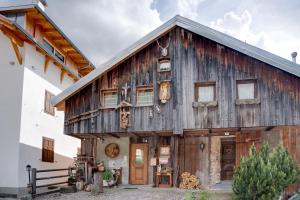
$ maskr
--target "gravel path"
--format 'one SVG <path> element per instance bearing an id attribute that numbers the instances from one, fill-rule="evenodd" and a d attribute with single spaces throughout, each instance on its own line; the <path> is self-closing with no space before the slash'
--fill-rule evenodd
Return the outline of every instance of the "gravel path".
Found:
<path id="1" fill-rule="evenodd" d="M 45 196 L 38 197 L 36 200 L 48 200 L 52 199 L 59 200 L 102 200 L 157 200 L 183 200 L 186 193 L 186 191 L 174 188 L 170 189 L 146 188 L 131 189 L 119 188 L 114 188 L 112 189 L 105 189 L 103 193 L 99 195 L 95 196 L 91 195 L 91 193 L 87 192 L 79 192 L 71 194 L 52 194 Z M 211 199 L 226 200 L 230 199 L 230 195 L 222 193 L 218 193 L 213 195 Z"/>

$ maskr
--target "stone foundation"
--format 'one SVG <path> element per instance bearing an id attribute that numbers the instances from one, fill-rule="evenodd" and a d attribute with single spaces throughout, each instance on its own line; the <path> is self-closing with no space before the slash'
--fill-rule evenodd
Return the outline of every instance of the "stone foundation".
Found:
<path id="1" fill-rule="evenodd" d="M 221 145 L 221 137 L 217 136 L 213 136 L 212 138 L 211 136 L 211 147 L 210 154 L 211 152 L 210 159 L 210 185 L 213 185 L 220 182 L 221 176 L 221 172 L 220 157 Z"/>

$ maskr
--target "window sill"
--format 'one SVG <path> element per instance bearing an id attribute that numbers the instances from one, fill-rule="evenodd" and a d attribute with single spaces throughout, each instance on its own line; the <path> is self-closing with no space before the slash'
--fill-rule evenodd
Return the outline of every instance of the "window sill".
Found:
<path id="1" fill-rule="evenodd" d="M 236 99 L 235 104 L 238 105 L 255 105 L 260 104 L 260 99 L 256 98 L 257 99 Z"/>
<path id="2" fill-rule="evenodd" d="M 152 107 L 153 105 L 154 104 L 150 104 L 146 105 L 137 105 L 134 107 Z"/>
<path id="3" fill-rule="evenodd" d="M 116 107 L 100 107 L 99 110 L 113 109 L 117 109 L 117 105 Z"/>
<path id="4" fill-rule="evenodd" d="M 192 104 L 194 108 L 201 107 L 214 107 L 218 106 L 218 102 L 216 101 L 209 101 L 205 102 L 193 102 L 193 104 Z"/>

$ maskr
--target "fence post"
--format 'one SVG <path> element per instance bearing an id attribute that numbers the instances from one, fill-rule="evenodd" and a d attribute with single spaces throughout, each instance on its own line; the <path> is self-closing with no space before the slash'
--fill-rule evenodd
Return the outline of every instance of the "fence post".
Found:
<path id="1" fill-rule="evenodd" d="M 36 168 L 32 168 L 32 194 L 33 196 L 36 195 L 36 183 L 37 173 L 37 169 Z"/>

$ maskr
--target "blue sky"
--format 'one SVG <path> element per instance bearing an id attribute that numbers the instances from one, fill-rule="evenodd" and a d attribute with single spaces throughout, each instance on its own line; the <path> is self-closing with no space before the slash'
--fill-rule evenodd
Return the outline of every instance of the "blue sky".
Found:
<path id="1" fill-rule="evenodd" d="M 48 0 L 49 5 L 46 9 L 47 13 L 88 57 L 97 65 L 99 65 L 146 34 L 177 14 L 186 17 L 235 37 L 241 40 L 269 51 L 290 60 L 290 53 L 293 51 L 300 53 L 300 0 L 83 0 Z M 0 6 L 14 5 L 19 4 L 31 3 L 33 0 L 0 0 Z"/>

